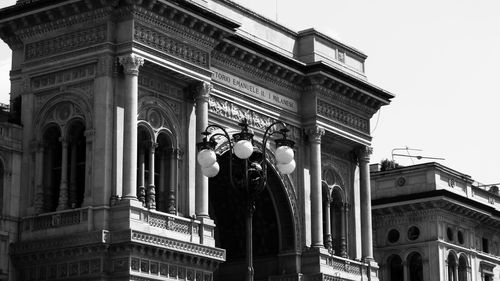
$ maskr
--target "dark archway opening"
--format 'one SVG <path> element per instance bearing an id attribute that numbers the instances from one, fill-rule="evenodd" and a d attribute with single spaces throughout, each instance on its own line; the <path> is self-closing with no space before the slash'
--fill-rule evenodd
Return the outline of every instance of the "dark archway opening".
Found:
<path id="1" fill-rule="evenodd" d="M 86 156 L 86 148 L 85 127 L 81 122 L 74 122 L 70 128 L 69 133 L 70 148 L 68 157 L 69 161 L 68 178 L 69 176 L 69 208 L 77 208 L 81 207 L 84 200 L 85 184 Z"/>
<path id="2" fill-rule="evenodd" d="M 397 255 L 393 255 L 388 259 L 389 269 L 389 281 L 397 281 L 404 280 L 403 263 L 401 258 Z"/>
<path id="3" fill-rule="evenodd" d="M 409 255 L 407 262 L 408 262 L 408 266 L 410 281 L 423 281 L 423 266 L 422 257 L 419 253 L 415 252 Z"/>
<path id="4" fill-rule="evenodd" d="M 59 195 L 59 190 L 61 178 L 61 169 L 62 147 L 60 140 L 62 134 L 57 126 L 52 126 L 47 128 L 43 136 L 44 153 L 43 178 L 43 210 L 46 212 L 51 212 L 55 211 L 58 205 Z"/>
<path id="5" fill-rule="evenodd" d="M 216 222 L 216 229 L 215 238 L 217 247 L 226 249 L 226 262 L 222 263 L 214 274 L 214 280 L 218 281 L 229 280 L 245 280 L 246 272 L 246 235 L 245 218 L 246 206 L 245 193 L 235 189 L 230 185 L 229 170 L 229 153 L 226 153 L 217 160 L 221 168 L 219 174 L 209 180 L 210 216 Z M 283 270 L 279 262 L 278 256 L 280 252 L 294 249 L 294 238 L 293 221 L 284 188 L 278 176 L 268 164 L 268 174 L 267 187 L 259 196 L 256 202 L 256 207 L 253 219 L 253 249 L 255 280 L 267 280 L 270 275 L 279 275 Z M 241 175 L 241 161 L 237 160 L 233 162 L 234 168 L 233 175 Z M 261 153 L 255 152 L 250 159 L 260 159 Z"/>

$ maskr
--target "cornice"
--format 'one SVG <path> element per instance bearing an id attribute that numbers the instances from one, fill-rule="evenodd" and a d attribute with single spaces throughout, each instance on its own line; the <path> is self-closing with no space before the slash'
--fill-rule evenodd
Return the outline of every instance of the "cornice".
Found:
<path id="1" fill-rule="evenodd" d="M 337 77 L 326 75 L 322 73 L 317 73 L 309 76 L 308 75 L 307 80 L 308 85 L 304 87 L 307 92 L 315 92 L 319 93 L 321 98 L 329 102 L 340 102 L 346 105 L 351 109 L 368 118 L 370 118 L 382 105 L 389 104 L 387 103 L 347 83 L 346 83 Z"/>
<path id="2" fill-rule="evenodd" d="M 140 243 L 136 245 L 146 245 L 184 254 L 197 256 L 216 261 L 225 261 L 226 253 L 224 249 L 216 248 L 194 243 L 186 242 L 174 239 L 168 237 L 155 235 L 148 233 L 132 230 L 128 230 L 124 231 L 111 233 L 111 242 L 113 245 L 126 244 L 131 242 Z"/>
<path id="3" fill-rule="evenodd" d="M 218 32 L 216 28 L 198 20 L 197 18 L 192 18 L 175 21 L 177 13 L 172 10 L 166 11 L 166 9 L 160 9 L 157 13 L 153 13 L 144 8 L 138 7 L 133 10 L 134 18 L 139 22 L 147 25 L 156 28 L 155 32 L 160 30 L 164 33 L 184 40 L 188 40 L 192 45 L 196 45 L 203 49 L 211 49 L 224 37 L 229 35 L 223 32 Z"/>

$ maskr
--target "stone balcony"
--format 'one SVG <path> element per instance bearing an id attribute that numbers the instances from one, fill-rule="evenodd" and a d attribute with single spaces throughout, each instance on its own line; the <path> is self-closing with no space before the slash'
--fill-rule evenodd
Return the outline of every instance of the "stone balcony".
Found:
<path id="1" fill-rule="evenodd" d="M 332 255 L 326 248 L 311 248 L 304 252 L 302 265 L 303 267 L 304 277 L 296 280 L 326 280 L 330 281 L 341 280 L 350 280 L 355 281 L 372 280 L 370 281 L 378 280 L 378 266 L 375 262 L 371 263 L 367 263 L 338 256 Z M 272 281 L 283 280 L 289 280 L 285 279 L 276 278 Z"/>

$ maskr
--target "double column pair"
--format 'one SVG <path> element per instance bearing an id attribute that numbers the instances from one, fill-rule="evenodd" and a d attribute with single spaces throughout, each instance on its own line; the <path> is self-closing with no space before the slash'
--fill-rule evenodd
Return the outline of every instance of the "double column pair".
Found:
<path id="1" fill-rule="evenodd" d="M 324 247 L 323 234 L 323 212 L 322 208 L 323 204 L 322 195 L 321 146 L 321 139 L 324 134 L 324 129 L 314 126 L 306 131 L 309 137 L 310 149 L 310 172 L 311 178 L 310 182 L 311 186 L 311 247 Z M 360 174 L 360 199 L 361 218 L 362 256 L 363 260 L 368 261 L 373 260 L 372 231 L 370 182 L 369 165 L 371 151 L 371 147 L 362 147 L 356 151 L 358 158 Z"/>

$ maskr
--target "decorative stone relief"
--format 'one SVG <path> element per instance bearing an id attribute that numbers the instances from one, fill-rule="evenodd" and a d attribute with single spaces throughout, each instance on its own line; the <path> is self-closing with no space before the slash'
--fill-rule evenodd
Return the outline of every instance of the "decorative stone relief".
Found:
<path id="1" fill-rule="evenodd" d="M 369 134 L 369 120 L 356 115 L 319 99 L 318 98 L 317 110 L 318 114 L 322 115 L 328 118 L 359 131 Z"/>
<path id="2" fill-rule="evenodd" d="M 80 66 L 51 73 L 31 78 L 30 86 L 32 90 L 37 90 L 45 88 L 57 86 L 61 84 L 77 81 L 89 79 L 93 79 L 96 74 L 96 64 L 88 64 L 86 65 Z"/>
<path id="3" fill-rule="evenodd" d="M 20 37 L 24 39 L 36 36 L 42 36 L 48 33 L 53 31 L 62 30 L 66 31 L 72 26 L 77 24 L 84 25 L 93 25 L 98 22 L 103 20 L 110 15 L 114 8 L 112 7 L 105 7 L 98 9 L 92 10 L 87 12 L 79 13 L 69 16 L 56 19 L 55 18 L 49 22 L 37 25 L 31 25 L 27 28 L 17 31 Z"/>
<path id="4" fill-rule="evenodd" d="M 32 43 L 26 45 L 25 52 L 26 60 L 29 60 L 43 57 L 62 52 L 69 51 L 80 48 L 93 45 L 102 42 L 106 39 L 107 33 L 106 25 L 102 25 L 100 26 L 94 27 L 63 35 L 53 38 L 47 39 Z"/>
<path id="5" fill-rule="evenodd" d="M 142 43 L 152 48 L 156 49 L 173 56 L 192 63 L 206 68 L 208 67 L 209 55 L 206 51 L 203 51 L 194 47 L 190 44 L 187 44 L 161 33 L 143 25 L 136 24 L 134 31 L 134 40 Z"/>
<path id="6" fill-rule="evenodd" d="M 168 107 L 175 115 L 178 119 L 180 116 L 181 111 L 180 107 L 181 107 L 179 103 L 171 100 L 164 96 L 160 94 L 140 89 L 139 90 L 139 100 L 143 100 L 142 105 L 154 104 L 155 105 L 159 106 L 160 103 L 163 103 L 168 106 Z M 145 120 L 145 117 L 142 117 L 141 113 L 139 113 L 139 118 Z"/>
<path id="7" fill-rule="evenodd" d="M 217 40 L 200 32 L 196 32 L 194 28 L 178 24 L 178 23 L 165 17 L 150 12 L 142 8 L 139 7 L 135 9 L 135 14 L 134 14 L 139 21 L 151 26 L 155 26 L 157 30 L 164 30 L 167 34 L 177 36 L 175 37 L 184 38 L 190 40 L 194 44 L 199 44 L 203 48 L 210 49 L 217 44 Z M 215 30 L 211 29 L 212 33 Z"/>
<path id="8" fill-rule="evenodd" d="M 214 96 L 210 96 L 209 103 L 209 111 L 217 115 L 239 122 L 244 118 L 248 119 L 249 126 L 260 129 L 264 129 L 271 124 L 277 120 L 263 114 L 247 109 L 236 104 L 220 98 Z M 302 130 L 297 127 L 288 124 L 287 128 L 290 129 L 290 133 L 289 137 L 297 141 L 300 139 Z"/>
<path id="9" fill-rule="evenodd" d="M 182 99 L 183 95 L 182 91 L 180 88 L 172 86 L 172 83 L 165 81 L 165 77 L 149 74 L 151 73 L 145 71 L 141 71 L 141 75 L 139 75 L 138 82 L 139 86 L 140 86 L 159 93 L 159 96 L 165 96 L 172 97 L 178 99 Z"/>

